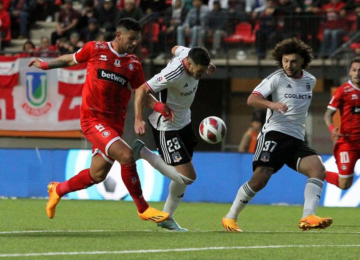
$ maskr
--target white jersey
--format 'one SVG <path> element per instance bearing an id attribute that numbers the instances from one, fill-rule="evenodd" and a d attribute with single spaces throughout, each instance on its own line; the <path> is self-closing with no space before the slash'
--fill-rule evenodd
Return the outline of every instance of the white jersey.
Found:
<path id="1" fill-rule="evenodd" d="M 190 48 L 182 47 L 178 47 L 175 52 L 175 56 L 160 73 L 157 74 L 145 83 L 152 93 L 160 92 L 159 98 L 161 102 L 166 103 L 167 106 L 174 111 L 175 116 L 174 121 L 171 123 L 163 118 L 160 113 L 154 111 L 149 117 L 149 120 L 153 127 L 160 131 L 175 130 L 180 130 L 191 122 L 191 115 L 190 106 L 192 105 L 198 86 L 198 81 L 191 76 L 185 67 L 183 59 L 189 55 Z"/>
<path id="2" fill-rule="evenodd" d="M 305 121 L 312 98 L 312 91 L 316 82 L 316 78 L 304 70 L 301 78 L 296 78 L 288 77 L 284 71 L 281 69 L 270 75 L 265 79 L 253 90 L 252 94 L 257 94 L 273 102 L 278 102 L 285 103 L 288 107 L 288 111 L 284 113 L 267 109 L 266 121 L 261 132 L 277 131 L 292 136 L 301 140 L 305 140 Z"/>

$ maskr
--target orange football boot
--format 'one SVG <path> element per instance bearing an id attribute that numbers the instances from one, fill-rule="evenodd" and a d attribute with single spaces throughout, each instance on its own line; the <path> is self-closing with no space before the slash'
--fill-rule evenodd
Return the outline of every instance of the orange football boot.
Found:
<path id="1" fill-rule="evenodd" d="M 60 198 L 56 192 L 56 187 L 57 187 L 59 183 L 57 182 L 52 182 L 46 187 L 48 188 L 49 198 L 46 207 L 46 212 L 48 217 L 52 219 L 55 215 L 55 210 L 57 205 L 60 201 L 61 198 Z"/>

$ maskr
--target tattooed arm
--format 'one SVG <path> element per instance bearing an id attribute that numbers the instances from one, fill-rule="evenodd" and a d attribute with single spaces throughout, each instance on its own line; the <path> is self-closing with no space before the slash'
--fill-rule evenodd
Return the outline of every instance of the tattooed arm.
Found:
<path id="1" fill-rule="evenodd" d="M 65 54 L 67 55 L 63 55 L 49 62 L 45 62 L 38 58 L 31 60 L 29 64 L 28 65 L 29 67 L 34 66 L 37 68 L 39 68 L 45 70 L 59 68 L 67 67 L 72 66 L 78 64 L 74 61 L 73 54 Z"/>

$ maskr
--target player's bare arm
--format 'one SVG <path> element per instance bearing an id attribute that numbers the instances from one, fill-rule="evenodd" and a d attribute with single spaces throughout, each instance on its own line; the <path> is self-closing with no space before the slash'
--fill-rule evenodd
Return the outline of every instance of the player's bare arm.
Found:
<path id="1" fill-rule="evenodd" d="M 333 140 L 339 140 L 342 136 L 343 135 L 339 133 L 339 128 L 335 126 L 334 127 L 333 120 L 333 116 L 335 115 L 336 111 L 328 108 L 327 109 L 325 113 L 324 118 L 325 123 L 329 129 L 330 132 L 332 137 L 335 139 Z"/>
<path id="2" fill-rule="evenodd" d="M 171 51 L 172 55 L 175 56 L 175 51 L 176 53 L 177 48 L 181 47 L 179 46 L 174 46 Z"/>
<path id="3" fill-rule="evenodd" d="M 149 91 L 144 82 L 140 87 L 135 90 L 134 101 L 134 110 L 135 116 L 134 129 L 136 134 L 140 135 L 144 135 L 146 131 L 146 124 L 143 119 L 143 109 L 147 101 L 147 98 Z"/>
<path id="4" fill-rule="evenodd" d="M 50 69 L 60 68 L 72 66 L 78 64 L 74 61 L 73 54 L 65 54 L 67 55 L 63 55 L 49 62 L 45 62 L 42 60 L 38 58 L 34 59 L 29 62 L 28 67 L 34 66 L 34 67 L 45 70 Z"/>
<path id="5" fill-rule="evenodd" d="M 272 102 L 263 98 L 263 97 L 257 94 L 253 94 L 253 93 L 248 97 L 247 104 L 250 106 L 257 108 L 268 108 L 274 111 L 276 111 L 280 113 L 284 113 L 288 111 L 288 107 L 286 104 L 279 102 Z"/>

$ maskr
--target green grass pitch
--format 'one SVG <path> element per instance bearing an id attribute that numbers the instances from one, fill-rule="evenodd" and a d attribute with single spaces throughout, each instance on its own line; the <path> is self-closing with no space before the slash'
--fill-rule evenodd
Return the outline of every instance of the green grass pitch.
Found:
<path id="1" fill-rule="evenodd" d="M 333 218 L 334 224 L 325 230 L 301 231 L 296 227 L 302 214 L 302 206 L 281 206 L 249 205 L 242 213 L 238 222 L 244 233 L 226 233 L 221 225 L 221 219 L 230 208 L 230 204 L 196 203 L 181 203 L 175 217 L 180 225 L 189 229 L 189 232 L 181 233 L 170 232 L 157 227 L 155 223 L 143 221 L 137 216 L 136 209 L 132 202 L 114 201 L 88 201 L 62 200 L 58 206 L 55 218 L 51 220 L 46 217 L 45 210 L 46 200 L 34 199 L 2 199 L 0 203 L 0 259 L 50 259 L 54 260 L 63 259 L 70 260 L 87 259 L 142 259 L 162 260 L 177 259 L 267 259 L 360 259 L 360 221 L 359 208 L 319 208 L 316 213 L 320 216 L 328 216 Z M 162 210 L 163 204 L 151 202 L 150 205 Z"/>

